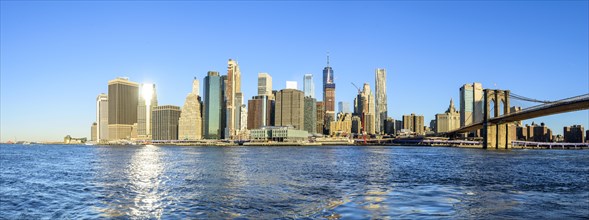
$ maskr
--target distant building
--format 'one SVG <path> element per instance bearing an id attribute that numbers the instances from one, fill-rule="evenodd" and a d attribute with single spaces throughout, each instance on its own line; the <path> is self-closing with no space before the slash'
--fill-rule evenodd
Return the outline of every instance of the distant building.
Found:
<path id="1" fill-rule="evenodd" d="M 396 134 L 398 130 L 399 131 L 403 129 L 403 121 L 401 120 L 395 120 L 395 132 Z"/>
<path id="2" fill-rule="evenodd" d="M 385 128 L 384 133 L 390 135 L 394 135 L 395 133 L 395 120 L 393 118 L 389 117 L 387 117 L 387 119 L 385 121 Z"/>
<path id="3" fill-rule="evenodd" d="M 258 76 L 258 96 L 267 96 L 272 98 L 270 99 L 273 99 L 272 90 L 272 77 L 267 73 L 259 73 Z"/>
<path id="4" fill-rule="evenodd" d="M 355 115 L 353 115 L 351 119 L 351 133 L 355 134 L 359 134 L 362 132 L 361 128 L 362 130 L 361 118 L 359 116 Z"/>
<path id="5" fill-rule="evenodd" d="M 333 136 L 346 136 L 351 134 L 352 126 L 352 114 L 350 113 L 338 113 L 337 118 L 337 120 L 330 124 L 330 135 Z"/>
<path id="6" fill-rule="evenodd" d="M 533 140 L 536 142 L 552 142 L 552 131 L 543 123 L 541 123 L 539 127 L 538 125 L 533 126 Z"/>
<path id="7" fill-rule="evenodd" d="M 203 135 L 202 104 L 201 98 L 199 95 L 200 85 L 199 87 L 199 82 L 195 77 L 192 84 L 192 90 L 187 96 L 183 105 L 179 120 L 178 129 L 178 139 L 183 140 L 198 140 L 202 139 Z"/>
<path id="8" fill-rule="evenodd" d="M 138 83 L 129 81 L 128 78 L 119 77 L 108 82 L 108 107 L 109 105 L 108 116 L 109 140 L 131 139 L 132 125 L 137 122 L 138 93 L 139 85 Z"/>
<path id="9" fill-rule="evenodd" d="M 298 86 L 296 81 L 286 81 L 286 89 L 291 89 L 298 90 Z"/>
<path id="10" fill-rule="evenodd" d="M 181 112 L 180 107 L 171 105 L 164 105 L 162 106 L 158 106 L 153 109 L 152 114 L 153 121 L 151 125 L 152 129 L 152 140 L 178 140 L 178 126 L 179 119 Z"/>
<path id="11" fill-rule="evenodd" d="M 349 102 L 341 101 L 338 104 L 338 112 L 341 113 L 351 113 L 350 107 L 350 103 Z"/>
<path id="12" fill-rule="evenodd" d="M 440 114 L 436 114 L 436 118 L 435 131 L 437 133 L 447 132 L 460 128 L 460 113 L 455 109 L 454 104 L 452 99 L 451 98 L 450 103 L 450 104 L 448 108 L 445 113 Z"/>
<path id="13" fill-rule="evenodd" d="M 329 112 L 329 114 L 334 114 L 335 112 L 335 102 L 336 98 L 335 95 L 335 91 L 336 85 L 334 81 L 334 74 L 333 70 L 329 65 L 329 56 L 327 56 L 327 65 L 323 70 L 323 100 L 326 112 Z"/>
<path id="14" fill-rule="evenodd" d="M 564 141 L 570 143 L 582 143 L 585 139 L 583 131 L 584 131 L 584 127 L 581 125 L 575 125 L 571 126 L 567 126 L 563 128 L 563 131 Z"/>
<path id="15" fill-rule="evenodd" d="M 308 132 L 301 130 L 294 129 L 291 127 L 264 127 L 259 129 L 254 129 L 250 131 L 250 138 L 254 141 L 266 141 L 287 142 L 302 142 L 308 140 Z"/>
<path id="16" fill-rule="evenodd" d="M 97 124 L 95 121 L 91 126 L 91 141 L 97 141 Z"/>
<path id="17" fill-rule="evenodd" d="M 98 141 L 102 141 L 100 140 L 106 141 L 110 139 L 108 137 L 109 133 L 108 122 L 109 118 L 108 113 L 109 106 L 108 101 L 108 96 L 105 94 L 99 94 L 96 100 L 96 116 L 97 128 L 96 130 L 97 134 L 96 134 Z"/>
<path id="18" fill-rule="evenodd" d="M 437 129 L 437 120 L 435 119 L 431 120 L 430 121 L 430 128 L 432 131 L 436 131 Z"/>
<path id="19" fill-rule="evenodd" d="M 375 123 L 376 133 L 384 133 L 385 127 L 384 123 L 387 118 L 388 114 L 387 109 L 387 105 L 386 82 L 386 69 L 376 69 L 375 74 L 375 94 L 376 92 L 375 101 L 376 108 L 375 113 Z"/>
<path id="20" fill-rule="evenodd" d="M 209 71 L 206 76 L 204 80 L 204 86 L 203 93 L 205 101 L 204 102 L 204 109 L 203 113 L 204 117 L 203 126 L 203 135 L 205 139 L 222 139 L 224 136 L 224 105 L 224 94 L 225 88 L 224 81 L 224 77 L 221 77 L 218 72 Z"/>
<path id="21" fill-rule="evenodd" d="M 364 83 L 363 90 L 359 93 L 354 101 L 354 114 L 360 117 L 362 121 L 361 127 L 363 132 L 370 134 L 376 134 L 375 111 L 375 100 L 368 83 Z"/>
<path id="22" fill-rule="evenodd" d="M 315 133 L 318 134 L 323 134 L 324 121 L 325 113 L 324 106 L 324 102 L 316 102 L 316 112 L 317 110 L 316 118 L 317 122 L 316 124 L 316 128 L 317 128 Z"/>
<path id="23" fill-rule="evenodd" d="M 309 96 L 307 97 L 315 98 L 315 92 L 314 88 L 313 75 L 311 74 L 305 74 L 304 76 L 303 85 L 304 93 L 305 97 Z"/>
<path id="24" fill-rule="evenodd" d="M 472 84 L 464 84 L 460 89 L 460 126 L 463 127 L 469 125 L 473 123 L 481 122 L 483 119 L 483 88 L 481 83 L 474 83 Z"/>
<path id="25" fill-rule="evenodd" d="M 412 113 L 411 115 L 403 115 L 403 129 L 405 129 L 409 131 L 414 132 L 418 135 L 422 135 L 425 133 L 424 120 L 424 116 L 418 115 L 416 115 Z"/>
<path id="26" fill-rule="evenodd" d="M 151 113 L 154 107 L 158 105 L 157 101 L 157 97 L 156 88 L 155 84 L 141 84 L 139 92 L 137 112 L 137 137 L 140 139 L 151 139 L 151 119 L 152 121 Z"/>
<path id="27" fill-rule="evenodd" d="M 316 99 L 311 97 L 312 96 L 305 96 L 304 99 L 304 130 L 305 130 L 311 134 L 312 134 L 316 133 L 317 121 L 317 116 L 316 111 L 317 113 Z"/>
<path id="28" fill-rule="evenodd" d="M 241 92 L 241 74 L 240 69 L 238 64 L 236 60 L 229 59 L 228 64 L 225 87 L 225 92 L 224 96 L 225 100 L 225 123 L 226 127 L 224 127 L 225 138 L 230 139 L 235 139 L 239 131 L 240 126 L 239 124 L 241 120 L 240 108 L 243 103 L 243 95 Z"/>
<path id="29" fill-rule="evenodd" d="M 249 114 L 247 116 L 247 130 L 258 129 L 268 126 L 274 126 L 274 109 L 275 101 L 269 98 L 269 97 L 265 95 L 263 96 L 255 96 L 251 98 L 248 102 L 248 110 Z"/>
<path id="30" fill-rule="evenodd" d="M 275 126 L 292 126 L 296 130 L 304 130 L 304 94 L 302 91 L 293 89 L 283 89 L 278 92 L 276 96 L 275 109 Z"/>

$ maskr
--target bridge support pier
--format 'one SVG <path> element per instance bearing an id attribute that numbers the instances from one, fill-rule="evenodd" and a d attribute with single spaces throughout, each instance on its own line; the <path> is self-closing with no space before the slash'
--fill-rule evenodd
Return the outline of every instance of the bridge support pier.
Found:
<path id="1" fill-rule="evenodd" d="M 510 125 L 506 123 L 493 124 L 489 122 L 491 115 L 491 109 L 494 108 L 495 117 L 499 116 L 502 104 L 504 114 L 508 114 L 510 109 L 509 94 L 509 90 L 496 90 L 484 89 L 484 109 L 483 116 L 484 114 L 483 123 L 482 133 L 483 139 L 483 149 L 507 149 L 511 148 L 511 141 L 513 140 L 513 136 L 514 132 L 510 132 Z M 491 106 L 491 102 L 493 102 L 494 106 Z"/>

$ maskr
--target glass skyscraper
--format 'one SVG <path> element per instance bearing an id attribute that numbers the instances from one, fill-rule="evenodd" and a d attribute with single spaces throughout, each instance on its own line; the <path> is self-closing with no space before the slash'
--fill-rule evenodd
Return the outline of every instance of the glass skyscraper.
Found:
<path id="1" fill-rule="evenodd" d="M 220 76 L 218 72 L 209 71 L 207 75 L 204 79 L 204 88 L 203 94 L 205 99 L 204 103 L 204 114 L 203 131 L 203 135 L 205 139 L 221 139 L 224 130 L 223 123 L 224 114 L 223 116 L 224 100 L 224 79 Z"/>
<path id="2" fill-rule="evenodd" d="M 314 84 L 313 79 L 313 75 L 311 74 L 305 74 L 303 83 L 304 95 L 312 98 L 315 98 Z"/>

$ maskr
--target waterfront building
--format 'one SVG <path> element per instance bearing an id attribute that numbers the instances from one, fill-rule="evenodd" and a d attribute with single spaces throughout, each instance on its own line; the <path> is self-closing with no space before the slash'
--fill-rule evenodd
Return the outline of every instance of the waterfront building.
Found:
<path id="1" fill-rule="evenodd" d="M 314 84 L 313 79 L 313 75 L 311 74 L 305 74 L 304 77 L 303 84 L 303 88 L 305 97 L 309 96 L 307 97 L 315 98 Z"/>
<path id="2" fill-rule="evenodd" d="M 481 83 L 474 83 L 472 84 L 464 84 L 460 89 L 460 126 L 463 127 L 469 125 L 473 123 L 481 122 L 483 119 L 483 88 Z"/>
<path id="3" fill-rule="evenodd" d="M 131 82 L 128 78 L 119 77 L 108 82 L 108 127 L 109 132 L 108 136 L 109 140 L 131 139 L 132 125 L 137 122 L 138 92 L 139 88 L 139 84 L 135 82 Z"/>
<path id="4" fill-rule="evenodd" d="M 398 130 L 399 131 L 403 129 L 403 121 L 401 120 L 395 120 L 395 132 L 396 134 Z"/>
<path id="5" fill-rule="evenodd" d="M 225 77 L 221 77 L 218 72 L 209 71 L 206 76 L 204 80 L 203 94 L 204 98 L 204 108 L 203 113 L 204 117 L 203 126 L 203 135 L 205 139 L 223 139 L 224 123 L 224 99 Z"/>
<path id="6" fill-rule="evenodd" d="M 272 90 L 272 77 L 267 73 L 259 73 L 258 76 L 258 96 L 267 96 L 273 99 Z"/>
<path id="7" fill-rule="evenodd" d="M 351 128 L 350 132 L 354 134 L 360 134 L 362 131 L 362 122 L 360 117 L 356 115 L 353 115 L 351 119 Z"/>
<path id="8" fill-rule="evenodd" d="M 226 78 L 225 91 L 225 119 L 225 138 L 230 139 L 234 139 L 239 129 L 239 123 L 241 115 L 239 113 L 239 109 L 243 103 L 243 99 L 241 93 L 241 74 L 238 62 L 229 58 Z"/>
<path id="9" fill-rule="evenodd" d="M 97 141 L 97 123 L 95 122 L 93 122 L 91 126 L 91 141 Z"/>
<path id="10" fill-rule="evenodd" d="M 272 126 L 268 127 L 263 127 L 258 129 L 254 129 L 250 131 L 250 138 L 254 141 L 266 141 L 287 142 L 300 142 L 307 141 L 309 134 L 307 131 L 294 129 L 292 127 L 278 126 Z"/>
<path id="11" fill-rule="evenodd" d="M 535 124 L 533 124 L 533 141 L 538 142 L 552 142 L 552 132 L 543 122 L 539 125 Z"/>
<path id="12" fill-rule="evenodd" d="M 109 118 L 108 115 L 108 111 L 109 107 L 108 102 L 108 95 L 102 93 L 97 96 L 96 103 L 96 118 L 97 126 L 96 131 L 97 141 L 105 141 L 109 140 L 108 136 L 109 132 L 108 123 Z"/>
<path id="13" fill-rule="evenodd" d="M 395 131 L 395 120 L 393 118 L 389 117 L 387 117 L 387 119 L 385 121 L 385 128 L 384 133 L 388 135 L 394 135 Z"/>
<path id="14" fill-rule="evenodd" d="M 247 129 L 251 130 L 254 129 L 258 129 L 267 126 L 274 126 L 274 102 L 276 102 L 268 97 L 269 96 L 264 95 L 262 96 L 256 96 L 252 97 L 252 99 L 248 101 L 248 110 L 249 114 L 247 116 Z"/>
<path id="15" fill-rule="evenodd" d="M 333 136 L 347 136 L 351 134 L 352 130 L 352 114 L 350 113 L 341 113 L 341 112 L 337 114 L 337 118 L 330 126 L 330 135 Z"/>
<path id="16" fill-rule="evenodd" d="M 316 112 L 317 110 L 316 117 L 316 121 L 317 119 L 316 126 L 316 131 L 313 133 L 318 134 L 323 134 L 324 121 L 325 113 L 324 106 L 324 102 L 321 101 L 316 103 Z"/>
<path id="17" fill-rule="evenodd" d="M 155 84 L 141 84 L 139 92 L 137 112 L 137 130 L 135 130 L 137 133 L 137 138 L 142 139 L 151 139 L 151 119 L 152 121 L 151 113 L 153 108 L 157 106 L 157 97 L 156 88 Z"/>
<path id="18" fill-rule="evenodd" d="M 276 95 L 275 110 L 275 126 L 291 126 L 297 130 L 304 130 L 304 94 L 302 91 L 293 89 L 284 89 L 279 91 Z"/>
<path id="19" fill-rule="evenodd" d="M 311 134 L 312 134 L 316 133 L 317 119 L 316 110 L 317 112 L 316 99 L 309 96 L 305 96 L 304 99 L 304 129 L 302 130 L 305 130 Z"/>
<path id="20" fill-rule="evenodd" d="M 375 102 L 376 106 L 375 113 L 375 123 L 376 133 L 383 133 L 385 129 L 384 122 L 387 118 L 388 114 L 387 109 L 387 105 L 386 82 L 386 69 L 376 69 L 375 74 Z"/>
<path id="21" fill-rule="evenodd" d="M 581 125 L 574 125 L 572 126 L 567 126 L 563 128 L 563 131 L 564 141 L 570 143 L 583 143 L 584 139 L 584 135 L 583 130 L 584 132 L 584 127 Z"/>
<path id="22" fill-rule="evenodd" d="M 436 130 L 437 132 L 437 121 L 436 119 L 432 119 L 431 121 L 430 119 L 430 126 L 431 130 L 435 132 Z M 459 124 L 459 121 L 458 122 Z"/>
<path id="23" fill-rule="evenodd" d="M 360 117 L 362 121 L 361 127 L 363 132 L 370 134 L 376 134 L 375 113 L 375 100 L 369 85 L 367 82 L 363 86 L 363 90 L 359 93 L 354 101 L 354 114 Z"/>
<path id="24" fill-rule="evenodd" d="M 418 135 L 423 135 L 424 133 L 424 116 L 419 115 L 415 115 L 413 112 L 411 115 L 404 115 L 402 116 L 403 120 L 403 129 L 407 130 L 408 131 L 413 132 Z"/>
<path id="25" fill-rule="evenodd" d="M 296 81 L 286 81 L 286 89 L 291 89 L 298 90 L 298 85 Z"/>
<path id="26" fill-rule="evenodd" d="M 435 132 L 438 133 L 446 132 L 454 130 L 460 128 L 460 113 L 456 110 L 452 99 L 451 98 L 449 108 L 445 111 L 445 113 L 440 114 L 436 114 L 435 125 Z M 432 127 L 433 128 L 431 124 L 430 127 Z"/>
<path id="27" fill-rule="evenodd" d="M 179 119 L 181 112 L 180 107 L 171 105 L 164 105 L 155 107 L 152 112 L 152 118 L 153 120 L 151 124 L 152 134 L 152 140 L 178 140 L 178 127 Z"/>
<path id="28" fill-rule="evenodd" d="M 188 94 L 186 98 L 179 118 L 178 127 L 178 140 L 198 140 L 202 139 L 203 135 L 203 131 L 202 108 L 203 103 L 199 94 L 200 87 L 199 80 L 195 77 L 192 84 L 192 91 Z"/>
<path id="29" fill-rule="evenodd" d="M 341 101 L 339 102 L 338 103 L 338 112 L 341 113 L 352 113 L 350 109 L 350 104 L 349 102 Z"/>

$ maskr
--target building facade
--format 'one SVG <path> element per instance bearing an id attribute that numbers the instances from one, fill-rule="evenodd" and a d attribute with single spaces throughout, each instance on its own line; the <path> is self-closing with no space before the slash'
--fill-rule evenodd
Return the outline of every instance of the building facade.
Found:
<path id="1" fill-rule="evenodd" d="M 135 82 L 131 82 L 128 78 L 119 77 L 108 82 L 108 125 L 109 135 L 108 133 L 109 140 L 113 140 L 130 139 L 132 130 L 133 124 L 137 123 L 138 92 L 139 88 L 139 84 Z"/>
<path id="2" fill-rule="evenodd" d="M 352 132 L 352 114 L 350 113 L 341 113 L 341 112 L 337 114 L 337 119 L 331 124 L 330 133 L 331 136 L 347 136 L 351 134 Z"/>
<path id="3" fill-rule="evenodd" d="M 97 124 L 95 121 L 91 126 L 91 136 L 90 140 L 93 141 L 97 141 Z"/>
<path id="4" fill-rule="evenodd" d="M 403 129 L 413 132 L 418 135 L 423 135 L 425 131 L 424 124 L 424 116 L 420 115 L 416 115 L 413 113 L 410 115 L 402 115 L 403 119 L 402 121 L 403 125 Z"/>
<path id="5" fill-rule="evenodd" d="M 376 69 L 375 74 L 375 86 L 376 84 L 375 91 L 376 95 L 375 96 L 375 106 L 376 104 L 375 121 L 376 133 L 384 133 L 385 128 L 384 123 L 388 116 L 387 105 L 386 82 L 386 69 Z"/>
<path id="6" fill-rule="evenodd" d="M 581 125 L 574 125 L 572 126 L 567 126 L 563 128 L 563 131 L 564 141 L 570 143 L 583 143 L 585 139 L 584 134 L 584 127 Z"/>
<path id="7" fill-rule="evenodd" d="M 225 121 L 226 125 L 225 130 L 225 138 L 230 139 L 234 139 L 237 135 L 239 131 L 239 124 L 241 115 L 239 111 L 243 102 L 243 96 L 241 92 L 241 74 L 240 69 L 238 64 L 236 60 L 229 59 L 228 63 L 227 74 L 227 81 L 225 85 L 225 101 L 226 117 Z"/>
<path id="8" fill-rule="evenodd" d="M 151 139 L 151 119 L 152 121 L 151 113 L 153 108 L 157 106 L 157 97 L 156 88 L 155 84 L 141 84 L 139 92 L 137 112 L 137 137 L 140 139 Z"/>
<path id="9" fill-rule="evenodd" d="M 316 126 L 316 134 L 323 134 L 325 112 L 324 106 L 324 102 L 317 102 L 316 105 L 316 112 L 317 110 L 316 119 L 317 119 Z"/>
<path id="10" fill-rule="evenodd" d="M 97 140 L 100 141 L 105 141 L 109 140 L 108 135 L 109 135 L 108 120 L 109 120 L 108 113 L 109 106 L 108 103 L 108 95 L 101 93 L 103 94 L 99 94 L 96 100 L 96 119 L 97 125 L 96 132 Z"/>
<path id="11" fill-rule="evenodd" d="M 178 140 L 178 135 L 179 119 L 181 112 L 180 107 L 171 105 L 164 105 L 155 107 L 152 112 L 152 116 L 153 122 L 151 123 L 152 135 L 152 140 Z"/>
<path id="12" fill-rule="evenodd" d="M 314 84 L 313 79 L 313 75 L 311 74 L 306 74 L 304 75 L 303 84 L 304 89 L 303 87 L 305 97 L 308 97 L 315 98 Z"/>
<path id="13" fill-rule="evenodd" d="M 336 94 L 335 90 L 336 86 L 334 79 L 334 73 L 333 69 L 329 65 L 329 56 L 327 56 L 327 66 L 323 70 L 323 101 L 325 113 L 324 119 L 324 123 L 323 134 L 329 134 L 330 124 L 335 118 L 335 112 Z"/>
<path id="14" fill-rule="evenodd" d="M 316 111 L 317 113 L 316 99 L 311 97 L 312 96 L 305 96 L 304 99 L 304 129 L 302 130 L 305 130 L 311 134 L 313 134 L 316 132 L 317 122 L 317 118 Z"/>
<path id="15" fill-rule="evenodd" d="M 250 100 L 248 100 L 248 110 L 249 114 L 247 116 L 247 129 L 250 130 L 255 129 L 259 129 L 266 126 L 274 126 L 274 100 L 270 99 L 269 97 L 264 95 L 265 96 L 255 96 Z"/>
<path id="16" fill-rule="evenodd" d="M 224 85 L 224 77 L 221 77 L 218 72 L 209 71 L 206 76 L 204 80 L 203 94 L 204 98 L 204 108 L 203 113 L 204 117 L 203 126 L 203 135 L 205 139 L 223 139 L 224 128 L 223 126 L 225 117 L 224 116 Z"/>
<path id="17" fill-rule="evenodd" d="M 178 126 L 178 140 L 199 140 L 203 138 L 203 120 L 202 107 L 203 103 L 199 94 L 200 87 L 199 82 L 195 77 L 192 84 L 192 90 L 187 96 L 183 105 L 179 120 Z"/>
<path id="18" fill-rule="evenodd" d="M 338 113 L 352 113 L 350 109 L 350 104 L 349 102 L 341 101 L 339 102 L 338 103 Z"/>
<path id="19" fill-rule="evenodd" d="M 483 119 L 483 89 L 481 83 L 474 83 L 472 84 L 464 84 L 460 89 L 460 126 L 463 127 L 469 125 L 473 123 L 481 122 Z"/>
<path id="20" fill-rule="evenodd" d="M 369 134 L 376 134 L 376 126 L 375 119 L 376 121 L 375 112 L 376 112 L 375 105 L 375 100 L 369 85 L 367 82 L 363 86 L 363 90 L 359 93 L 354 101 L 354 114 L 361 118 L 362 123 L 361 126 L 362 132 L 365 132 Z"/>
<path id="21" fill-rule="evenodd" d="M 446 132 L 454 130 L 460 128 L 460 113 L 456 110 L 452 99 L 451 98 L 450 103 L 450 104 L 446 112 L 441 114 L 436 114 L 435 127 L 430 126 L 437 133 Z"/>
<path id="22" fill-rule="evenodd" d="M 292 126 L 296 130 L 304 130 L 304 94 L 302 91 L 293 89 L 283 89 L 278 92 L 276 96 L 275 109 L 275 126 Z"/>
<path id="23" fill-rule="evenodd" d="M 267 73 L 259 73 L 258 76 L 258 96 L 267 96 L 273 99 L 272 96 L 272 77 Z"/>

